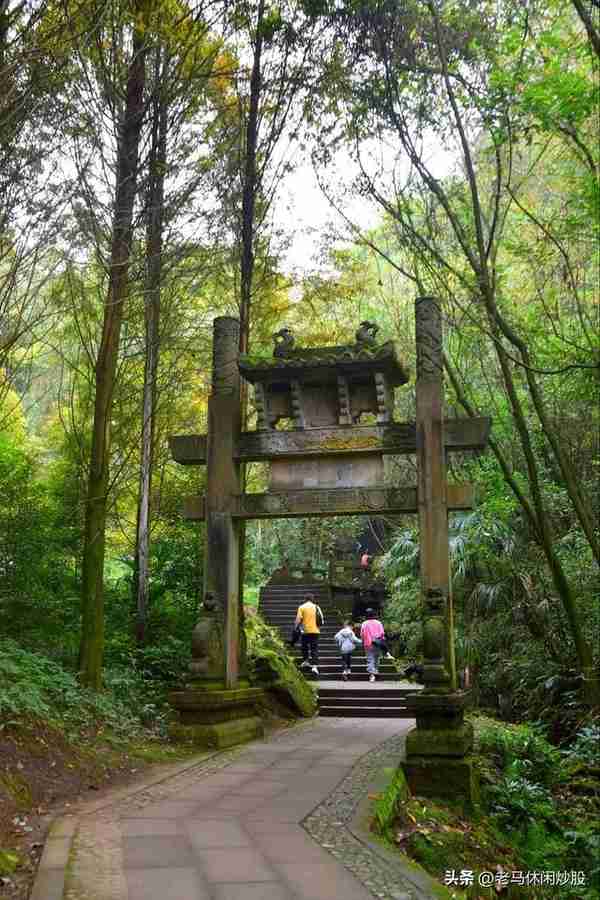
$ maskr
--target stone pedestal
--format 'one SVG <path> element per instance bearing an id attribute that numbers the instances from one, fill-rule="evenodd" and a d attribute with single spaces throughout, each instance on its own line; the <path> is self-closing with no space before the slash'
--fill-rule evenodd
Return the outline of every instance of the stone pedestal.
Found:
<path id="1" fill-rule="evenodd" d="M 469 694 L 465 692 L 439 693 L 424 691 L 410 698 L 410 706 L 414 708 L 417 727 L 408 734 L 406 742 L 406 760 L 403 765 L 407 781 L 412 792 L 418 795 L 445 799 L 472 807 L 477 804 L 479 797 L 479 783 L 478 774 L 471 755 L 473 740 L 473 727 L 464 721 L 464 709 Z"/>
<path id="2" fill-rule="evenodd" d="M 405 761 L 403 768 L 411 793 L 421 796 L 435 798 L 461 804 L 468 809 L 472 809 L 477 805 L 479 798 L 479 778 L 472 756 L 456 757 L 413 756 Z"/>
<path id="3" fill-rule="evenodd" d="M 262 691 L 240 683 L 236 689 L 215 686 L 208 687 L 205 682 L 195 684 L 191 682 L 184 690 L 171 693 L 169 701 L 178 712 L 180 722 L 170 727 L 170 736 L 175 740 L 191 743 L 199 747 L 210 749 L 222 749 L 263 736 L 264 730 L 262 720 L 258 714 L 257 705 L 262 695 Z"/>

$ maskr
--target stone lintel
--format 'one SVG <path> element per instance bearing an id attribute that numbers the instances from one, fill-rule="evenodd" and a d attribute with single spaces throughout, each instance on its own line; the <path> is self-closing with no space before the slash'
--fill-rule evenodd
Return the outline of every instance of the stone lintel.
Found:
<path id="1" fill-rule="evenodd" d="M 342 456 L 360 453 L 399 455 L 416 453 L 417 448 L 415 423 L 390 423 L 385 425 L 373 426 L 344 425 L 286 431 L 262 431 L 244 432 L 240 435 L 235 452 L 236 459 L 241 462 L 266 461 L 281 457 L 300 458 L 323 455 L 332 456 Z M 447 452 L 485 449 L 491 428 L 491 419 L 487 417 L 446 420 L 444 425 L 445 447 Z M 202 465 L 206 463 L 206 435 L 181 435 L 170 437 L 170 450 L 176 462 L 185 465 Z"/>
<path id="2" fill-rule="evenodd" d="M 320 517 L 336 515 L 402 514 L 417 513 L 417 488 L 366 487 L 362 488 L 343 488 L 299 489 L 273 492 L 266 494 L 247 494 L 233 498 L 231 514 L 234 519 L 248 519 L 298 517 Z M 448 509 L 452 511 L 467 510 L 473 508 L 474 494 L 472 485 L 458 485 L 452 484 L 447 486 L 448 500 Z M 202 521 L 205 515 L 205 504 L 203 496 L 191 496 L 184 500 L 184 517 L 189 520 Z"/>

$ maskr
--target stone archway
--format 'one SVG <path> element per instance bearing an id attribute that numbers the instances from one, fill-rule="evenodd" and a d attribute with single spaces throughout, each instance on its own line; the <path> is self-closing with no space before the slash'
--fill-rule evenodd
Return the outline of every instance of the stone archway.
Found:
<path id="1" fill-rule="evenodd" d="M 433 297 L 420 297 L 415 302 L 417 355 L 416 422 L 396 423 L 393 419 L 393 391 L 410 379 L 391 342 L 376 344 L 377 325 L 363 321 L 352 345 L 298 349 L 288 328 L 277 333 L 273 358 L 238 356 L 239 321 L 228 317 L 216 318 L 213 325 L 213 363 L 207 434 L 171 438 L 173 457 L 183 465 L 207 465 L 207 495 L 185 500 L 185 517 L 206 522 L 204 612 L 195 631 L 194 668 L 187 690 L 172 695 L 182 723 L 198 741 L 219 739 L 221 746 L 254 736 L 261 727 L 254 708 L 258 694 L 245 679 L 245 654 L 240 613 L 239 554 L 239 524 L 243 519 L 344 515 L 419 513 L 423 604 L 425 690 L 414 700 L 417 728 L 408 736 L 406 770 L 409 781 L 423 792 L 443 793 L 444 784 L 453 784 L 452 792 L 472 796 L 471 736 L 464 722 L 465 694 L 456 689 L 448 545 L 448 511 L 472 508 L 472 488 L 446 482 L 446 454 L 455 450 L 484 449 L 491 425 L 489 419 L 443 420 L 442 324 L 439 305 Z M 398 487 L 384 483 L 383 455 L 416 453 L 419 484 L 414 487 Z M 269 491 L 263 494 L 246 494 L 240 490 L 239 466 L 247 461 L 267 461 L 270 468 Z M 254 386 L 257 430 L 241 432 L 240 377 Z M 365 411 L 377 418 L 374 425 L 353 424 Z M 285 418 L 294 422 L 293 430 L 277 430 L 274 425 Z"/>

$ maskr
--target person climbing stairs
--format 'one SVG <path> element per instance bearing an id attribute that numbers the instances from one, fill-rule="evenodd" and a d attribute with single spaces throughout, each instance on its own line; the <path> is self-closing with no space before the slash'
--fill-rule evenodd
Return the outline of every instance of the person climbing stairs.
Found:
<path id="1" fill-rule="evenodd" d="M 313 594 L 315 603 L 323 610 L 324 624 L 320 626 L 318 676 L 308 668 L 302 669 L 306 677 L 317 684 L 320 716 L 399 717 L 408 717 L 405 698 L 421 688 L 401 678 L 393 659 L 381 659 L 379 667 L 379 674 L 375 683 L 369 683 L 366 656 L 362 647 L 358 647 L 353 655 L 351 677 L 346 681 L 342 680 L 342 661 L 334 637 L 342 625 L 346 614 L 332 606 L 328 585 L 323 583 L 266 584 L 260 591 L 259 611 L 267 623 L 276 628 L 284 641 L 289 645 L 298 608 L 303 602 L 306 594 Z M 301 653 L 295 644 L 290 651 L 301 665 Z"/>

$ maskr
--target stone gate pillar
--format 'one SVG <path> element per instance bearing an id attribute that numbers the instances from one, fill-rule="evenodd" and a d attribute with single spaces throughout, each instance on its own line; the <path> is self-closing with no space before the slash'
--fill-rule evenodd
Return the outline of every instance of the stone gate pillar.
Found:
<path id="1" fill-rule="evenodd" d="M 206 453 L 207 483 L 204 505 L 206 527 L 203 600 L 192 638 L 192 660 L 189 680 L 184 690 L 173 693 L 170 698 L 179 715 L 180 723 L 172 728 L 173 735 L 201 746 L 222 748 L 259 736 L 263 733 L 262 721 L 257 714 L 256 703 L 263 691 L 250 687 L 245 678 L 245 643 L 240 613 L 239 519 L 234 518 L 234 507 L 240 496 L 239 467 L 235 454 L 241 426 L 240 379 L 238 361 L 239 321 L 230 317 L 218 317 L 213 322 L 213 352 L 212 389 L 208 404 L 208 429 Z"/>
<path id="2" fill-rule="evenodd" d="M 464 721 L 466 694 L 456 690 L 449 556 L 448 511 L 445 454 L 442 334 L 441 311 L 435 297 L 419 297 L 415 304 L 417 364 L 416 400 L 416 442 L 422 602 L 424 675 L 425 689 L 411 699 L 417 725 L 407 736 L 404 770 L 411 790 L 418 794 L 474 803 L 477 797 L 477 776 L 470 754 L 472 743 L 472 727 Z"/>
<path id="3" fill-rule="evenodd" d="M 205 507 L 206 534 L 204 574 L 204 594 L 210 593 L 215 597 L 223 618 L 225 653 L 225 686 L 234 689 L 238 684 L 240 664 L 239 577 L 239 523 L 232 518 L 232 505 L 236 496 L 240 494 L 239 466 L 233 457 L 241 425 L 240 378 L 238 364 L 239 320 L 229 317 L 218 317 L 213 324 L 212 392 L 208 401 L 207 480 Z"/>
<path id="4" fill-rule="evenodd" d="M 436 298 L 420 296 L 415 303 L 417 370 L 416 393 L 416 425 L 421 578 L 423 599 L 425 668 L 424 679 L 429 688 L 456 688 L 450 581 L 448 516 L 444 424 L 444 403 L 441 311 Z"/>

